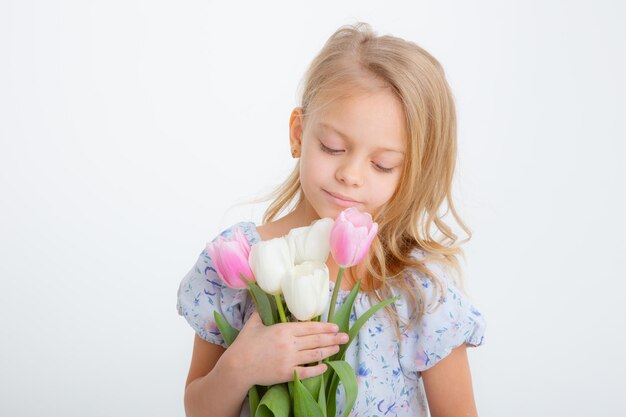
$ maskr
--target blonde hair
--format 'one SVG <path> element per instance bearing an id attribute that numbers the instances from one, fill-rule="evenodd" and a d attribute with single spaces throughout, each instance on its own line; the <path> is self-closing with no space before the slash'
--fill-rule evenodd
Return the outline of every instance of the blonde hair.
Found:
<path id="1" fill-rule="evenodd" d="M 434 262 L 457 271 L 456 283 L 463 289 L 462 272 L 456 255 L 465 256 L 459 245 L 470 240 L 472 232 L 460 219 L 452 202 L 451 190 L 457 155 L 457 130 L 454 100 L 440 63 L 426 51 L 414 43 L 388 35 L 378 37 L 367 23 L 359 22 L 353 26 L 347 25 L 340 28 L 330 37 L 305 74 L 301 102 L 305 114 L 311 114 L 332 100 L 349 95 L 356 89 L 367 89 L 367 79 L 375 79 L 391 89 L 400 101 L 404 109 L 407 135 L 407 156 L 399 185 L 390 199 L 373 217 L 379 225 L 379 232 L 359 270 L 365 269 L 362 282 L 369 296 L 377 302 L 392 297 L 392 287 L 408 295 L 410 310 L 409 328 L 418 322 L 426 311 L 422 287 L 408 275 L 408 270 L 420 271 L 432 280 L 439 295 L 435 300 L 438 307 L 445 292 L 445 282 L 424 264 Z M 304 198 L 299 176 L 299 159 L 293 172 L 267 199 L 275 197 L 263 215 L 263 224 L 272 221 L 297 198 L 296 207 Z M 457 244 L 457 236 L 443 219 L 449 210 L 467 235 L 467 239 Z M 398 337 L 402 326 L 406 325 L 391 303 L 386 312 L 396 325 Z M 431 235 L 432 225 L 445 236 L 440 242 Z M 440 216 L 438 211 L 447 199 L 448 210 Z M 415 257 L 415 249 L 422 251 L 426 256 L 419 259 Z"/>

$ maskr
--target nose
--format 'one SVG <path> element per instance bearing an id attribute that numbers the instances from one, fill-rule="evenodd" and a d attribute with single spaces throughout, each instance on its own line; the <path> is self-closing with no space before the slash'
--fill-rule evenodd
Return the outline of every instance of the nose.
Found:
<path id="1" fill-rule="evenodd" d="M 363 185 L 363 169 L 359 162 L 355 158 L 351 158 L 346 160 L 342 165 L 340 165 L 336 172 L 336 179 L 341 182 L 349 186 L 359 186 Z"/>

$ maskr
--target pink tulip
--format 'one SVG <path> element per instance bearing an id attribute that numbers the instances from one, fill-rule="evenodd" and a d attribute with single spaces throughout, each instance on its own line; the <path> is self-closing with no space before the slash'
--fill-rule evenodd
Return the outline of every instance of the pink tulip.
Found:
<path id="1" fill-rule="evenodd" d="M 335 261 L 340 267 L 345 268 L 356 265 L 362 261 L 367 253 L 374 238 L 378 230 L 378 224 L 373 221 L 369 213 L 360 212 L 356 207 L 351 207 L 342 211 L 334 222 L 330 235 L 330 250 Z"/>
<path id="2" fill-rule="evenodd" d="M 206 250 L 214 265 L 217 273 L 221 280 L 228 286 L 232 288 L 248 288 L 246 282 L 240 277 L 240 273 L 244 275 L 249 281 L 254 281 L 254 277 L 249 265 L 248 259 L 251 249 L 249 242 L 241 229 L 237 229 L 230 238 L 225 238 L 221 235 L 214 241 L 207 244 Z"/>

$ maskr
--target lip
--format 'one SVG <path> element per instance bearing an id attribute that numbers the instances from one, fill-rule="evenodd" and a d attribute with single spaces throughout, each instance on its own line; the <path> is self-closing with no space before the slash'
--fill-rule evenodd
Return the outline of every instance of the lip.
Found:
<path id="1" fill-rule="evenodd" d="M 356 206 L 355 205 L 359 204 L 361 203 L 357 201 L 349 198 L 340 194 L 334 193 L 332 193 L 326 190 L 323 190 L 335 204 L 346 207 Z"/>

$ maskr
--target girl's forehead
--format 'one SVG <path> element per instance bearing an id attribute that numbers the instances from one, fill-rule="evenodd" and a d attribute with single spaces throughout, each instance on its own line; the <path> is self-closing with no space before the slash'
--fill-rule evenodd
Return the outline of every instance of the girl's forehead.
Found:
<path id="1" fill-rule="evenodd" d="M 320 107 L 324 108 L 337 102 L 343 102 L 365 97 L 381 93 L 394 93 L 390 85 L 386 84 L 379 80 L 369 79 L 360 79 L 346 82 L 345 84 L 337 85 L 333 87 L 328 87 L 318 93 L 315 100 Z"/>
<path id="2" fill-rule="evenodd" d="M 400 101 L 389 89 L 365 90 L 356 90 L 350 89 L 342 92 L 337 91 L 320 95 L 312 104 L 306 113 L 312 121 L 321 122 L 339 118 L 350 113 L 360 113 L 366 115 L 370 113 L 374 113 L 382 107 L 389 105 L 396 107 L 403 108 Z"/>
<path id="3" fill-rule="evenodd" d="M 310 116 L 317 124 L 324 123 L 340 122 L 342 119 L 351 118 L 367 124 L 374 124 L 390 118 L 397 124 L 404 125 L 405 119 L 405 114 L 404 107 L 401 100 L 389 89 L 370 91 L 341 96 L 336 97 L 321 103 L 314 110 Z"/>

